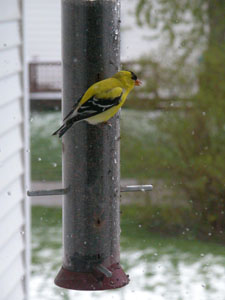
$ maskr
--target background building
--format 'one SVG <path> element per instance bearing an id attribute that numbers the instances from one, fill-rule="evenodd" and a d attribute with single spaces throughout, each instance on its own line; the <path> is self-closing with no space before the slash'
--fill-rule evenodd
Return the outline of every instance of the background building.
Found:
<path id="1" fill-rule="evenodd" d="M 29 61 L 60 61 L 61 57 L 61 0 L 47 0 L 49 1 L 41 0 L 38 1 L 34 0 L 29 0 L 27 4 L 27 25 L 28 23 L 27 33 L 28 55 Z M 156 48 L 158 45 L 157 41 L 149 43 L 149 40 L 145 38 L 151 32 L 155 32 L 145 25 L 141 28 L 136 25 L 136 19 L 134 15 L 136 1 L 123 0 L 121 3 L 121 27 L 122 31 L 121 33 L 122 37 L 121 52 L 121 61 L 131 60 L 139 57 L 144 54 L 148 54 L 151 50 Z"/>

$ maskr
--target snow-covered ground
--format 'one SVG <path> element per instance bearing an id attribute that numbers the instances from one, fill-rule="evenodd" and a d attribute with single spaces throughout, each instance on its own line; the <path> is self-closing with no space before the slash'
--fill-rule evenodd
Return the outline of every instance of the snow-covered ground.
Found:
<path id="1" fill-rule="evenodd" d="M 33 228 L 33 260 L 31 282 L 31 300 L 58 300 L 63 299 L 70 300 L 74 299 L 85 300 L 93 299 L 106 300 L 130 300 L 134 299 L 151 300 L 225 300 L 225 256 L 217 249 L 213 249 L 213 244 L 209 247 L 207 243 L 201 243 L 197 241 L 187 241 L 182 244 L 173 238 L 168 238 L 164 239 L 159 235 L 151 238 L 147 232 L 146 239 L 144 239 L 134 245 L 124 231 L 121 237 L 122 245 L 129 244 L 129 248 L 122 247 L 121 252 L 121 262 L 125 269 L 131 280 L 128 286 L 116 290 L 100 291 L 77 291 L 62 289 L 54 285 L 54 280 L 62 262 L 61 233 L 61 229 L 60 224 L 53 226 L 49 224 L 44 227 L 38 227 Z M 142 231 L 142 226 L 138 225 L 138 230 Z M 40 225 L 44 219 L 41 216 Z"/>
<path id="2" fill-rule="evenodd" d="M 109 291 L 86 292 L 61 289 L 55 286 L 53 282 L 58 270 L 57 265 L 61 258 L 61 249 L 43 249 L 39 251 L 39 259 L 44 261 L 33 265 L 33 274 L 31 278 L 31 300 L 54 300 L 65 299 L 72 300 L 72 299 L 87 300 L 91 299 L 118 300 L 132 299 L 153 300 L 225 300 L 225 287 L 224 283 L 225 279 L 225 258 L 209 254 L 205 255 L 201 254 L 199 258 L 190 263 L 186 261 L 187 254 L 183 253 L 163 255 L 158 258 L 154 248 L 149 247 L 147 250 L 138 250 L 126 251 L 122 253 L 122 262 L 128 265 L 127 273 L 130 275 L 131 281 L 126 287 L 120 289 Z M 143 258 L 152 254 L 154 260 L 149 261 Z"/>

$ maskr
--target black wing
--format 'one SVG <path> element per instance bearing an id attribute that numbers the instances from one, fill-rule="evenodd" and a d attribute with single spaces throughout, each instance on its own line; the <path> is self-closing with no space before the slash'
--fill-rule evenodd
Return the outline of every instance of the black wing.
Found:
<path id="1" fill-rule="evenodd" d="M 74 111 L 78 105 L 83 96 L 83 94 L 72 107 L 71 111 L 69 112 L 63 120 L 64 121 L 71 115 L 72 115 Z"/>
<path id="2" fill-rule="evenodd" d="M 119 104 L 121 100 L 123 92 L 118 97 L 111 99 L 110 98 L 106 99 L 99 99 L 94 96 L 89 99 L 77 110 L 77 114 L 67 120 L 66 119 L 71 115 L 72 115 L 76 108 L 82 96 L 79 100 L 73 107 L 73 108 L 65 118 L 64 117 L 65 122 L 60 128 L 53 133 L 53 135 L 59 134 L 59 137 L 62 137 L 69 128 L 75 123 L 82 120 L 86 119 L 103 112 Z"/>
<path id="3" fill-rule="evenodd" d="M 84 103 L 77 111 L 78 114 L 80 115 L 84 115 L 84 118 L 90 117 L 95 115 L 98 114 L 102 113 L 107 110 L 119 104 L 121 100 L 123 92 L 122 94 L 121 92 L 120 96 L 117 97 L 112 99 L 106 98 L 108 99 L 100 99 L 95 97 L 97 96 L 93 96 Z"/>

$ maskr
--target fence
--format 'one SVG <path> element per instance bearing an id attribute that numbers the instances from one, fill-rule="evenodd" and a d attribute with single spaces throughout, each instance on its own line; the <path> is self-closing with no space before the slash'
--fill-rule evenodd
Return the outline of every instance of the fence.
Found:
<path id="1" fill-rule="evenodd" d="M 55 108 L 60 109 L 61 99 L 62 76 L 61 67 L 61 62 L 31 62 L 29 65 L 30 87 L 30 92 L 31 108 L 41 110 L 45 108 Z M 182 98 L 175 94 L 173 92 L 168 86 L 163 89 L 169 94 L 164 98 L 160 97 L 158 91 L 163 85 L 159 78 L 156 71 L 152 67 L 151 62 L 147 68 L 153 72 L 152 76 L 147 76 L 144 71 L 140 71 L 136 74 L 142 79 L 144 78 L 148 80 L 152 78 L 155 83 L 152 86 L 152 82 L 148 83 L 144 91 L 138 90 L 134 90 L 126 104 L 127 108 L 158 110 L 165 109 L 169 110 L 184 109 L 189 109 L 192 107 L 192 103 L 188 101 L 184 102 Z M 140 62 L 127 62 L 122 66 L 126 69 L 131 70 L 136 70 Z M 169 81 L 166 83 L 170 84 Z"/>
<path id="2" fill-rule="evenodd" d="M 62 83 L 61 62 L 33 62 L 29 64 L 30 95 L 31 109 L 34 110 L 52 109 L 53 108 L 57 110 L 61 108 L 61 89 Z"/>
<path id="3" fill-rule="evenodd" d="M 61 67 L 61 63 L 59 62 L 33 62 L 29 64 L 30 84 L 30 93 L 49 92 L 60 92 L 61 90 L 62 82 Z"/>

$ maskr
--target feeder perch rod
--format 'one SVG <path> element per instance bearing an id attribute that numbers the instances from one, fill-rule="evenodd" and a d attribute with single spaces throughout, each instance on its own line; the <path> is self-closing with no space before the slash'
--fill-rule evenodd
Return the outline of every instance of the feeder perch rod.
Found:
<path id="1" fill-rule="evenodd" d="M 30 196 L 49 196 L 58 195 L 62 195 L 67 194 L 65 193 L 69 190 L 67 189 L 54 189 L 52 190 L 41 190 L 31 191 L 27 191 L 27 195 Z"/>
<path id="2" fill-rule="evenodd" d="M 63 189 L 45 190 L 27 191 L 27 195 L 30 196 L 46 196 L 61 195 L 65 195 L 69 190 L 69 188 L 65 188 L 67 189 Z M 142 192 L 148 191 L 152 191 L 153 187 L 152 185 L 131 185 L 129 186 L 121 186 L 120 188 L 120 192 L 129 192 L 144 191 Z"/>
<path id="3" fill-rule="evenodd" d="M 106 268 L 106 267 L 101 264 L 97 266 L 96 265 L 96 269 L 102 273 L 107 277 L 109 278 L 112 277 L 112 272 Z"/>

